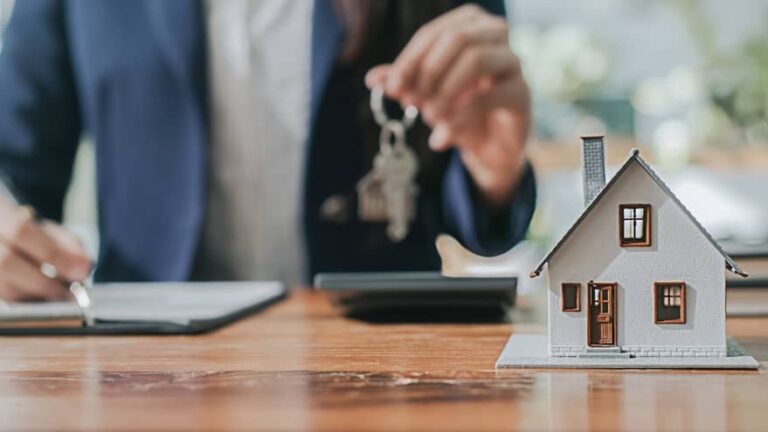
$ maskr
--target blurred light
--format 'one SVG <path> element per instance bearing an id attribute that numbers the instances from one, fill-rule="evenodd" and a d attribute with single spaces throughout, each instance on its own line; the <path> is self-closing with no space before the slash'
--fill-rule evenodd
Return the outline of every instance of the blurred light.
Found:
<path id="1" fill-rule="evenodd" d="M 632 106 L 640 113 L 651 116 L 663 116 L 689 107 L 705 100 L 706 96 L 703 81 L 699 73 L 688 67 L 678 67 L 669 72 L 666 76 L 648 78 L 639 83 L 631 98 Z"/>
<path id="2" fill-rule="evenodd" d="M 689 67 L 679 67 L 671 71 L 667 78 L 667 88 L 670 93 L 672 99 L 679 104 L 689 104 L 701 100 L 706 97 L 706 93 L 701 75 L 693 69 Z"/>
<path id="3" fill-rule="evenodd" d="M 577 128 L 578 134 L 579 136 L 583 136 L 606 135 L 607 127 L 604 121 L 597 117 L 591 116 L 585 116 L 580 122 Z M 578 144 L 578 142 L 574 140 L 574 144 Z"/>
<path id="4" fill-rule="evenodd" d="M 677 169 L 684 168 L 688 163 L 691 150 L 691 139 L 690 134 L 685 122 L 678 120 L 670 120 L 662 123 L 656 128 L 653 137 L 653 143 L 655 159 L 659 165 L 669 169 Z"/>
<path id="5" fill-rule="evenodd" d="M 601 82 L 608 74 L 609 60 L 605 51 L 592 35 L 589 30 L 580 26 L 562 25 L 546 29 L 541 29 L 528 25 L 519 25 L 514 27 L 510 33 L 510 45 L 521 60 L 525 74 L 533 93 L 548 99 L 572 100 L 587 87 Z"/>
<path id="6" fill-rule="evenodd" d="M 673 181 L 673 188 L 676 195 L 692 213 L 696 215 L 697 219 L 710 233 L 715 239 L 733 239 L 746 243 L 760 244 L 768 240 L 768 229 L 763 222 L 766 216 L 765 211 L 758 205 L 741 195 L 734 194 L 709 174 L 698 170 L 689 170 Z"/>
<path id="7" fill-rule="evenodd" d="M 659 116 L 663 114 L 668 106 L 668 97 L 663 80 L 659 78 L 650 78 L 640 82 L 631 98 L 631 102 L 636 111 L 651 116 Z"/>

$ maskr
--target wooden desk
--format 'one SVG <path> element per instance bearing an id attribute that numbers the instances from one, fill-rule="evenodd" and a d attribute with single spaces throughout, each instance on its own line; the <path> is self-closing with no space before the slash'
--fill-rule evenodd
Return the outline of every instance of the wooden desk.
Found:
<path id="1" fill-rule="evenodd" d="M 218 429 L 431 430 L 563 429 L 764 430 L 768 427 L 768 374 L 763 370 L 756 372 L 567 371 L 524 370 L 495 373 L 494 362 L 512 330 L 524 332 L 543 331 L 542 324 L 484 325 L 370 325 L 339 318 L 320 294 L 297 291 L 290 299 L 256 316 L 207 336 L 177 337 L 0 338 L 0 429 L 93 430 Z M 768 318 L 742 318 L 729 321 L 729 331 L 761 361 L 768 359 Z"/>

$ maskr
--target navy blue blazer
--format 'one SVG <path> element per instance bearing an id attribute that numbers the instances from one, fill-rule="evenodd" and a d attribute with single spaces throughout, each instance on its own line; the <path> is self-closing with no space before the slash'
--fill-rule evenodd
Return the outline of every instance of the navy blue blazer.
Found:
<path id="1" fill-rule="evenodd" d="M 209 134 L 206 44 L 203 10 L 197 0 L 114 0 L 109 2 L 45 0 L 17 1 L 0 52 L 0 169 L 43 216 L 56 220 L 61 218 L 63 198 L 70 181 L 74 155 L 82 134 L 90 135 L 96 147 L 100 250 L 96 279 L 130 281 L 189 279 L 205 218 L 206 180 Z M 327 220 L 320 216 L 320 206 L 329 195 L 351 192 L 367 167 L 351 150 L 359 146 L 351 132 L 354 119 L 344 102 L 347 83 L 334 65 L 344 32 L 328 0 L 317 0 L 314 14 L 311 65 L 311 119 L 305 176 L 304 225 L 310 273 L 324 271 L 437 269 L 440 265 L 433 243 L 438 232 L 450 233 L 476 253 L 493 254 L 507 249 L 524 236 L 533 211 L 536 191 L 530 169 L 509 208 L 491 212 L 478 200 L 468 174 L 455 154 L 431 177 L 433 187 L 420 197 L 418 215 L 408 239 L 397 245 L 385 240 L 383 227 L 358 221 L 354 214 L 345 220 Z M 496 13 L 503 13 L 502 1 L 492 0 L 483 5 Z"/>

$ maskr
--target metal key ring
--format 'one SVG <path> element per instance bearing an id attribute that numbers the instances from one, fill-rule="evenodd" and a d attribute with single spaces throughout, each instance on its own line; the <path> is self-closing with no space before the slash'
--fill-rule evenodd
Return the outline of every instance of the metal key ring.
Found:
<path id="1" fill-rule="evenodd" d="M 379 138 L 380 152 L 385 153 L 389 152 L 395 148 L 401 148 L 406 146 L 405 141 L 405 126 L 401 121 L 395 120 L 389 120 L 382 125 Z"/>
<path id="2" fill-rule="evenodd" d="M 384 105 L 384 91 L 382 86 L 376 86 L 371 90 L 370 106 L 375 120 L 381 127 L 385 127 L 386 124 L 393 120 L 388 117 Z M 406 129 L 410 128 L 414 123 L 419 114 L 418 109 L 414 105 L 405 106 L 403 117 L 399 121 L 404 127 Z"/>

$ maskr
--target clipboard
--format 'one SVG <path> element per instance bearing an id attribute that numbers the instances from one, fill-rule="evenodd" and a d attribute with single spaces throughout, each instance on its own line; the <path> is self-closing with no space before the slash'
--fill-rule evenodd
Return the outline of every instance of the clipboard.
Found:
<path id="1" fill-rule="evenodd" d="M 85 325 L 81 309 L 73 302 L 0 304 L 0 336 L 111 335 L 185 335 L 206 333 L 222 327 L 274 304 L 287 296 L 287 291 L 281 282 L 193 282 L 189 283 L 124 283 L 96 284 L 93 288 L 93 316 L 96 322 L 91 326 Z"/>

